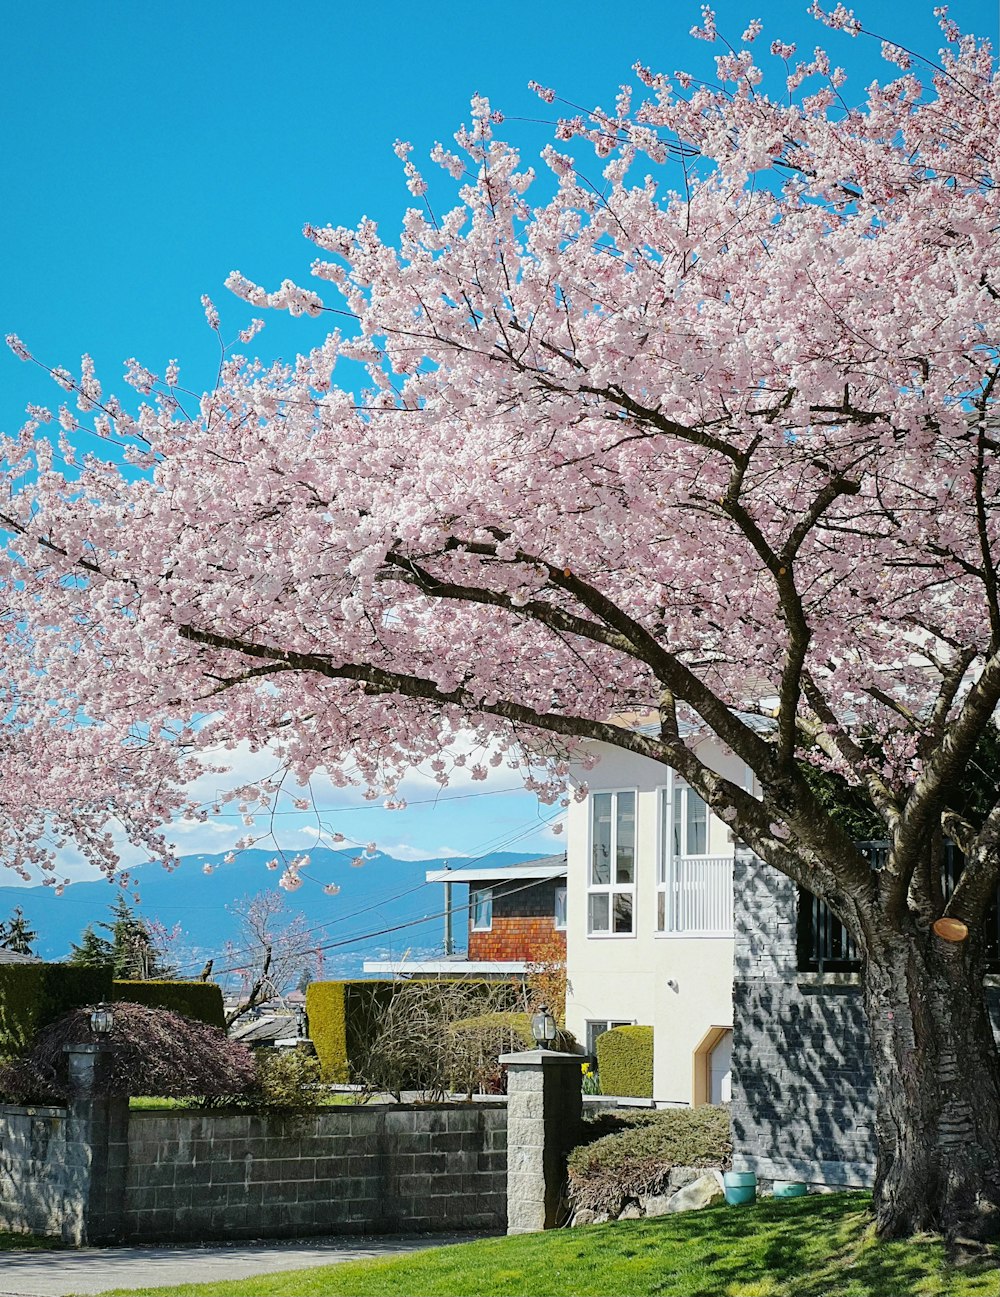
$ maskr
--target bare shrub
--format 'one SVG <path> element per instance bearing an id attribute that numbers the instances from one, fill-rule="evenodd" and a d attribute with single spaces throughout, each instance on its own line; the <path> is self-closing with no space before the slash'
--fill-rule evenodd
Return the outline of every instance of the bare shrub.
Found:
<path id="1" fill-rule="evenodd" d="M 372 1014 L 368 1024 L 368 1044 L 356 1067 L 360 1083 L 371 1093 L 389 1093 L 399 1102 L 403 1091 L 415 1091 L 423 1100 L 438 1100 L 455 1091 L 466 1093 L 495 1090 L 498 1075 L 497 1054 L 526 1046 L 521 989 L 509 984 L 490 984 L 443 978 L 435 980 L 418 980 L 400 983 L 388 1003 Z"/>

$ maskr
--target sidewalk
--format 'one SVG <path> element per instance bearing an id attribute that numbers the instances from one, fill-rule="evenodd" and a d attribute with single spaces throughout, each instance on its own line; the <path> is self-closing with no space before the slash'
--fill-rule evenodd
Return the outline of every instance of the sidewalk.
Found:
<path id="1" fill-rule="evenodd" d="M 69 1294 L 92 1295 L 116 1288 L 150 1289 L 186 1283 L 208 1283 L 283 1272 L 304 1267 L 386 1257 L 453 1243 L 469 1242 L 488 1235 L 470 1233 L 394 1236 L 339 1237 L 181 1246 L 113 1247 L 50 1252 L 32 1251 L 0 1253 L 0 1297 L 65 1297 Z"/>

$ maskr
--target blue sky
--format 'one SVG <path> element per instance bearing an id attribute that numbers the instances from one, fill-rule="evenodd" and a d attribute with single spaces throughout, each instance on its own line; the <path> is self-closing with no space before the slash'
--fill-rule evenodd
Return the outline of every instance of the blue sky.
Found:
<path id="1" fill-rule="evenodd" d="M 221 308 L 227 337 L 244 326 L 249 312 L 221 287 L 231 268 L 270 288 L 286 276 L 306 283 L 313 249 L 299 235 L 304 222 L 350 224 L 367 214 L 393 233 L 409 201 L 392 142 L 411 139 L 418 166 L 435 140 L 449 142 L 475 92 L 486 94 L 508 117 L 507 133 L 531 155 L 546 141 L 545 108 L 526 87 L 532 77 L 581 105 L 610 104 L 637 58 L 658 70 L 708 71 L 715 49 L 686 36 L 700 16 L 698 4 L 635 1 L 617 6 L 585 0 L 402 3 L 398 0 L 366 4 L 191 0 L 141 6 L 108 0 L 96 5 L 41 1 L 6 7 L 0 65 L 6 184 L 0 215 L 0 333 L 17 332 L 46 363 L 76 368 L 82 351 L 92 354 L 105 387 L 117 387 L 124 360 L 133 355 L 156 372 L 176 356 L 186 385 L 208 383 L 217 354 L 198 300 L 208 292 Z M 552 814 L 524 794 L 458 787 L 462 799 L 414 806 L 402 815 L 342 806 L 340 829 L 351 837 L 426 855 L 473 853 L 524 830 L 514 849 L 549 851 L 557 845 L 541 822 Z M 765 20 L 761 45 L 776 37 L 797 41 L 804 57 L 820 42 L 849 70 L 855 94 L 875 75 L 889 76 L 875 44 L 828 32 L 806 16 L 805 0 L 729 0 L 717 6 L 719 28 L 735 42 L 751 17 Z M 929 54 L 941 44 L 930 3 L 904 6 L 861 0 L 854 8 L 866 26 Z M 0 429 L 16 430 L 26 402 L 57 403 L 57 391 L 4 350 L 0 356 Z M 272 315 L 258 343 L 260 354 L 289 356 L 317 341 L 317 323 Z M 997 40 L 998 0 L 958 0 L 950 13 L 962 26 Z M 191 851 L 226 849 L 219 829 L 209 836 L 190 833 Z M 305 829 L 289 817 L 289 835 Z"/>

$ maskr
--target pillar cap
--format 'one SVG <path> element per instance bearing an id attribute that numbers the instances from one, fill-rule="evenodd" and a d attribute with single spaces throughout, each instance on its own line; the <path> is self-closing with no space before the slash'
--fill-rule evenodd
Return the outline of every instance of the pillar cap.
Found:
<path id="1" fill-rule="evenodd" d="M 502 1065 L 539 1066 L 544 1066 L 563 1063 L 574 1064 L 579 1067 L 587 1061 L 585 1055 L 577 1054 L 571 1054 L 559 1051 L 538 1049 L 500 1055 L 498 1060 Z"/>

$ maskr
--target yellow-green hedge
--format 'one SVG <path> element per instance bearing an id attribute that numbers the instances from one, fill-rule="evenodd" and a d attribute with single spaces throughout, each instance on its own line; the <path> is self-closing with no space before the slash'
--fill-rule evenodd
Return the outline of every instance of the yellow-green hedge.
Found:
<path id="1" fill-rule="evenodd" d="M 352 1064 L 362 1056 L 365 1043 L 379 1013 L 393 996 L 395 985 L 392 981 L 371 979 L 348 981 L 313 981 L 306 987 L 306 1008 L 309 1036 L 315 1047 L 325 1081 L 340 1084 L 352 1083 Z"/>
<path id="2" fill-rule="evenodd" d="M 27 1050 L 38 1031 L 74 1008 L 112 999 L 112 967 L 91 967 L 52 963 L 0 964 L 0 1056 L 19 1056 Z"/>
<path id="3" fill-rule="evenodd" d="M 605 1095 L 628 1097 L 653 1098 L 653 1052 L 654 1032 L 651 1026 L 636 1025 L 615 1028 L 601 1034 L 596 1041 L 597 1067 L 601 1091 Z"/>
<path id="4" fill-rule="evenodd" d="M 221 1029 L 226 1026 L 222 991 L 218 984 L 210 982 L 172 980 L 134 980 L 116 979 L 113 984 L 112 998 L 117 1001 L 127 1001 L 149 1007 L 165 1009 Z"/>

